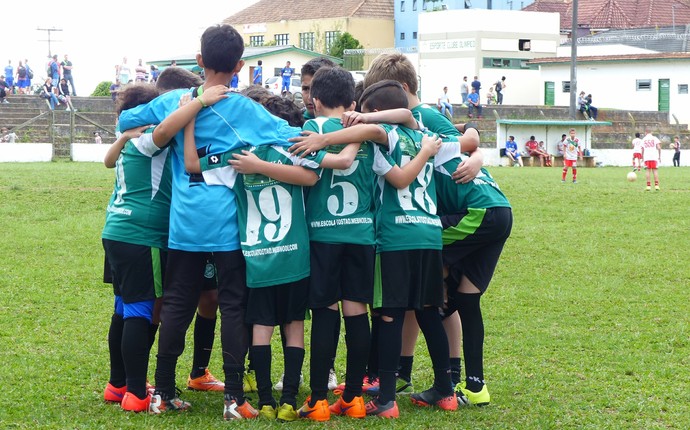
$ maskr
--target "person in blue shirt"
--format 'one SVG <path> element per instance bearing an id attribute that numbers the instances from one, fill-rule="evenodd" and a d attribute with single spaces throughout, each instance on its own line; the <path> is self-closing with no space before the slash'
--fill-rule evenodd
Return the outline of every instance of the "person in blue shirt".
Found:
<path id="1" fill-rule="evenodd" d="M 294 73 L 294 69 L 289 66 L 291 65 L 290 61 L 287 61 L 286 66 L 281 69 L 282 82 L 281 91 L 281 95 L 285 92 L 289 93 L 290 85 L 291 78 Z"/>
<path id="2" fill-rule="evenodd" d="M 185 169 L 182 145 L 175 143 L 172 147 L 172 196 L 170 218 L 169 250 L 164 289 L 166 298 L 161 311 L 161 319 L 165 321 L 160 330 L 155 378 L 156 392 L 153 397 L 151 410 L 155 413 L 189 408 L 190 404 L 179 399 L 175 391 L 175 371 L 178 357 L 183 353 L 186 332 L 194 315 L 200 296 L 207 253 L 212 252 L 215 259 L 221 320 L 221 335 L 223 366 L 225 373 L 224 420 L 256 418 L 258 412 L 245 400 L 242 383 L 249 336 L 244 322 L 246 297 L 245 264 L 240 245 L 236 203 L 233 191 L 226 187 L 208 186 L 201 175 L 188 174 Z M 257 103 L 240 94 L 230 92 L 227 98 L 200 112 L 196 117 L 195 140 L 199 155 L 219 154 L 247 145 L 276 144 L 289 147 L 288 138 L 299 135 L 302 129 L 292 127 L 284 120 L 273 116 Z M 197 61 L 204 66 L 205 84 L 191 91 L 201 105 L 204 90 L 218 84 L 227 84 L 243 66 L 244 40 L 231 25 L 213 25 L 203 33 Z M 179 106 L 180 97 L 190 90 L 174 90 L 158 97 L 149 103 L 123 112 L 119 119 L 119 127 L 124 130 L 142 125 L 159 123 Z M 183 142 L 183 133 L 178 133 L 175 142 Z"/>
<path id="3" fill-rule="evenodd" d="M 230 87 L 231 91 L 237 92 L 238 91 L 239 77 L 237 73 L 235 73 L 232 78 L 230 83 Z"/>
<path id="4" fill-rule="evenodd" d="M 506 156 L 510 159 L 513 165 L 523 166 L 523 164 L 520 152 L 519 152 L 517 144 L 514 139 L 514 136 L 510 136 L 506 143 L 505 152 Z"/>
<path id="5" fill-rule="evenodd" d="M 262 77 L 262 60 L 258 60 L 258 64 L 254 69 L 253 78 L 252 83 L 256 85 L 262 85 L 263 80 Z"/>
<path id="6" fill-rule="evenodd" d="M 14 86 L 14 70 L 12 65 L 11 64 L 11 60 L 9 60 L 7 65 L 4 70 L 6 81 L 10 89 Z"/>
<path id="7" fill-rule="evenodd" d="M 468 96 L 468 117 L 472 119 L 474 110 L 476 109 L 478 118 L 482 118 L 482 107 L 480 101 L 480 96 L 477 90 L 473 87 L 470 94 Z"/>

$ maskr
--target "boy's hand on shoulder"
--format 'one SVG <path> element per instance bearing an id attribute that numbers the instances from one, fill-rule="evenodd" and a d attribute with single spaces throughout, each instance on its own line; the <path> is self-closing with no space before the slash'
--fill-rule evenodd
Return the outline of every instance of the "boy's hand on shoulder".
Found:
<path id="1" fill-rule="evenodd" d="M 211 87 L 204 90 L 203 94 L 197 97 L 202 101 L 202 106 L 211 106 L 219 101 L 228 97 L 229 88 L 224 85 L 216 85 Z"/>
<path id="2" fill-rule="evenodd" d="M 341 120 L 341 124 L 345 127 L 349 127 L 358 124 L 367 124 L 366 115 L 360 112 L 352 111 L 347 111 L 343 113 Z"/>
<path id="3" fill-rule="evenodd" d="M 424 135 L 421 144 L 422 144 L 420 152 L 424 152 L 430 157 L 431 157 L 437 154 L 441 147 L 442 142 L 441 138 L 436 135 L 432 136 Z"/>
<path id="4" fill-rule="evenodd" d="M 130 129 L 123 132 L 122 131 L 122 136 L 123 136 L 128 140 L 140 137 L 151 125 L 146 125 L 148 126 L 143 126 Z"/>
<path id="5" fill-rule="evenodd" d="M 323 135 L 310 131 L 302 131 L 300 136 L 288 139 L 289 141 L 294 143 L 288 150 L 291 154 L 299 156 L 303 158 L 311 153 L 319 151 L 327 146 L 325 134 Z"/>
<path id="6" fill-rule="evenodd" d="M 245 174 L 249 174 L 260 173 L 259 171 L 261 164 L 263 161 L 260 159 L 253 153 L 247 150 L 243 150 L 241 154 L 233 154 L 234 160 L 229 160 L 228 162 L 238 173 Z"/>
<path id="7" fill-rule="evenodd" d="M 455 172 L 453 172 L 452 177 L 456 183 L 461 184 L 469 183 L 471 181 L 476 177 L 480 170 L 483 164 L 481 160 L 476 159 L 472 157 L 469 157 L 462 161 L 458 166 Z"/>

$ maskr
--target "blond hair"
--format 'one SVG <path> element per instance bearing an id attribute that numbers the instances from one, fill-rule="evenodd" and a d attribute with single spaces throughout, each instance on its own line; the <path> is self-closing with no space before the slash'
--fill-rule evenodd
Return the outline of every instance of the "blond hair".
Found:
<path id="1" fill-rule="evenodd" d="M 417 73 L 411 61 L 404 55 L 404 54 L 396 53 L 381 54 L 374 59 L 368 71 L 365 76 L 364 83 L 365 88 L 380 81 L 387 80 L 394 80 L 406 85 L 409 93 L 416 94 L 418 87 Z"/>

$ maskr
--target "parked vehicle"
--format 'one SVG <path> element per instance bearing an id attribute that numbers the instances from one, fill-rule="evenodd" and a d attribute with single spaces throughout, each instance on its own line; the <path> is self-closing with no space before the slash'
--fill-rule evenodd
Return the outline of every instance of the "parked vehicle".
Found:
<path id="1" fill-rule="evenodd" d="M 265 82 L 265 87 L 275 95 L 281 95 L 282 80 L 282 76 L 274 76 L 269 78 Z M 301 100 L 301 75 L 292 75 L 289 90 L 290 94 L 295 98 L 299 98 Z"/>

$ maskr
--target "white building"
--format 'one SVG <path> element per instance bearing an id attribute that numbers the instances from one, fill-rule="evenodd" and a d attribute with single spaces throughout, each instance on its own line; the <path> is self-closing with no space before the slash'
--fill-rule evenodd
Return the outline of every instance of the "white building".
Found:
<path id="1" fill-rule="evenodd" d="M 687 91 L 690 81 L 690 53 L 653 53 L 609 55 L 587 56 L 578 55 L 577 76 L 577 89 L 593 95 L 593 105 L 599 108 L 668 112 L 670 123 L 690 124 L 690 96 Z M 554 88 L 552 100 L 556 106 L 565 106 L 569 105 L 570 65 L 570 57 L 555 57 L 533 60 L 532 63 L 540 65 L 543 92 L 539 104 L 546 104 L 546 100 L 552 98 L 547 88 Z"/>
<path id="2" fill-rule="evenodd" d="M 477 75 L 482 85 L 480 95 L 483 99 L 490 85 L 506 76 L 506 89 L 504 93 L 504 104 L 519 104 L 538 105 L 543 99 L 538 66 L 528 62 L 533 59 L 543 57 L 555 57 L 560 43 L 560 15 L 556 13 L 471 9 L 428 12 L 419 15 L 419 73 L 421 77 L 422 101 L 434 102 L 444 86 L 448 86 L 452 102 L 460 101 L 460 86 L 463 76 L 468 76 L 468 83 Z"/>

